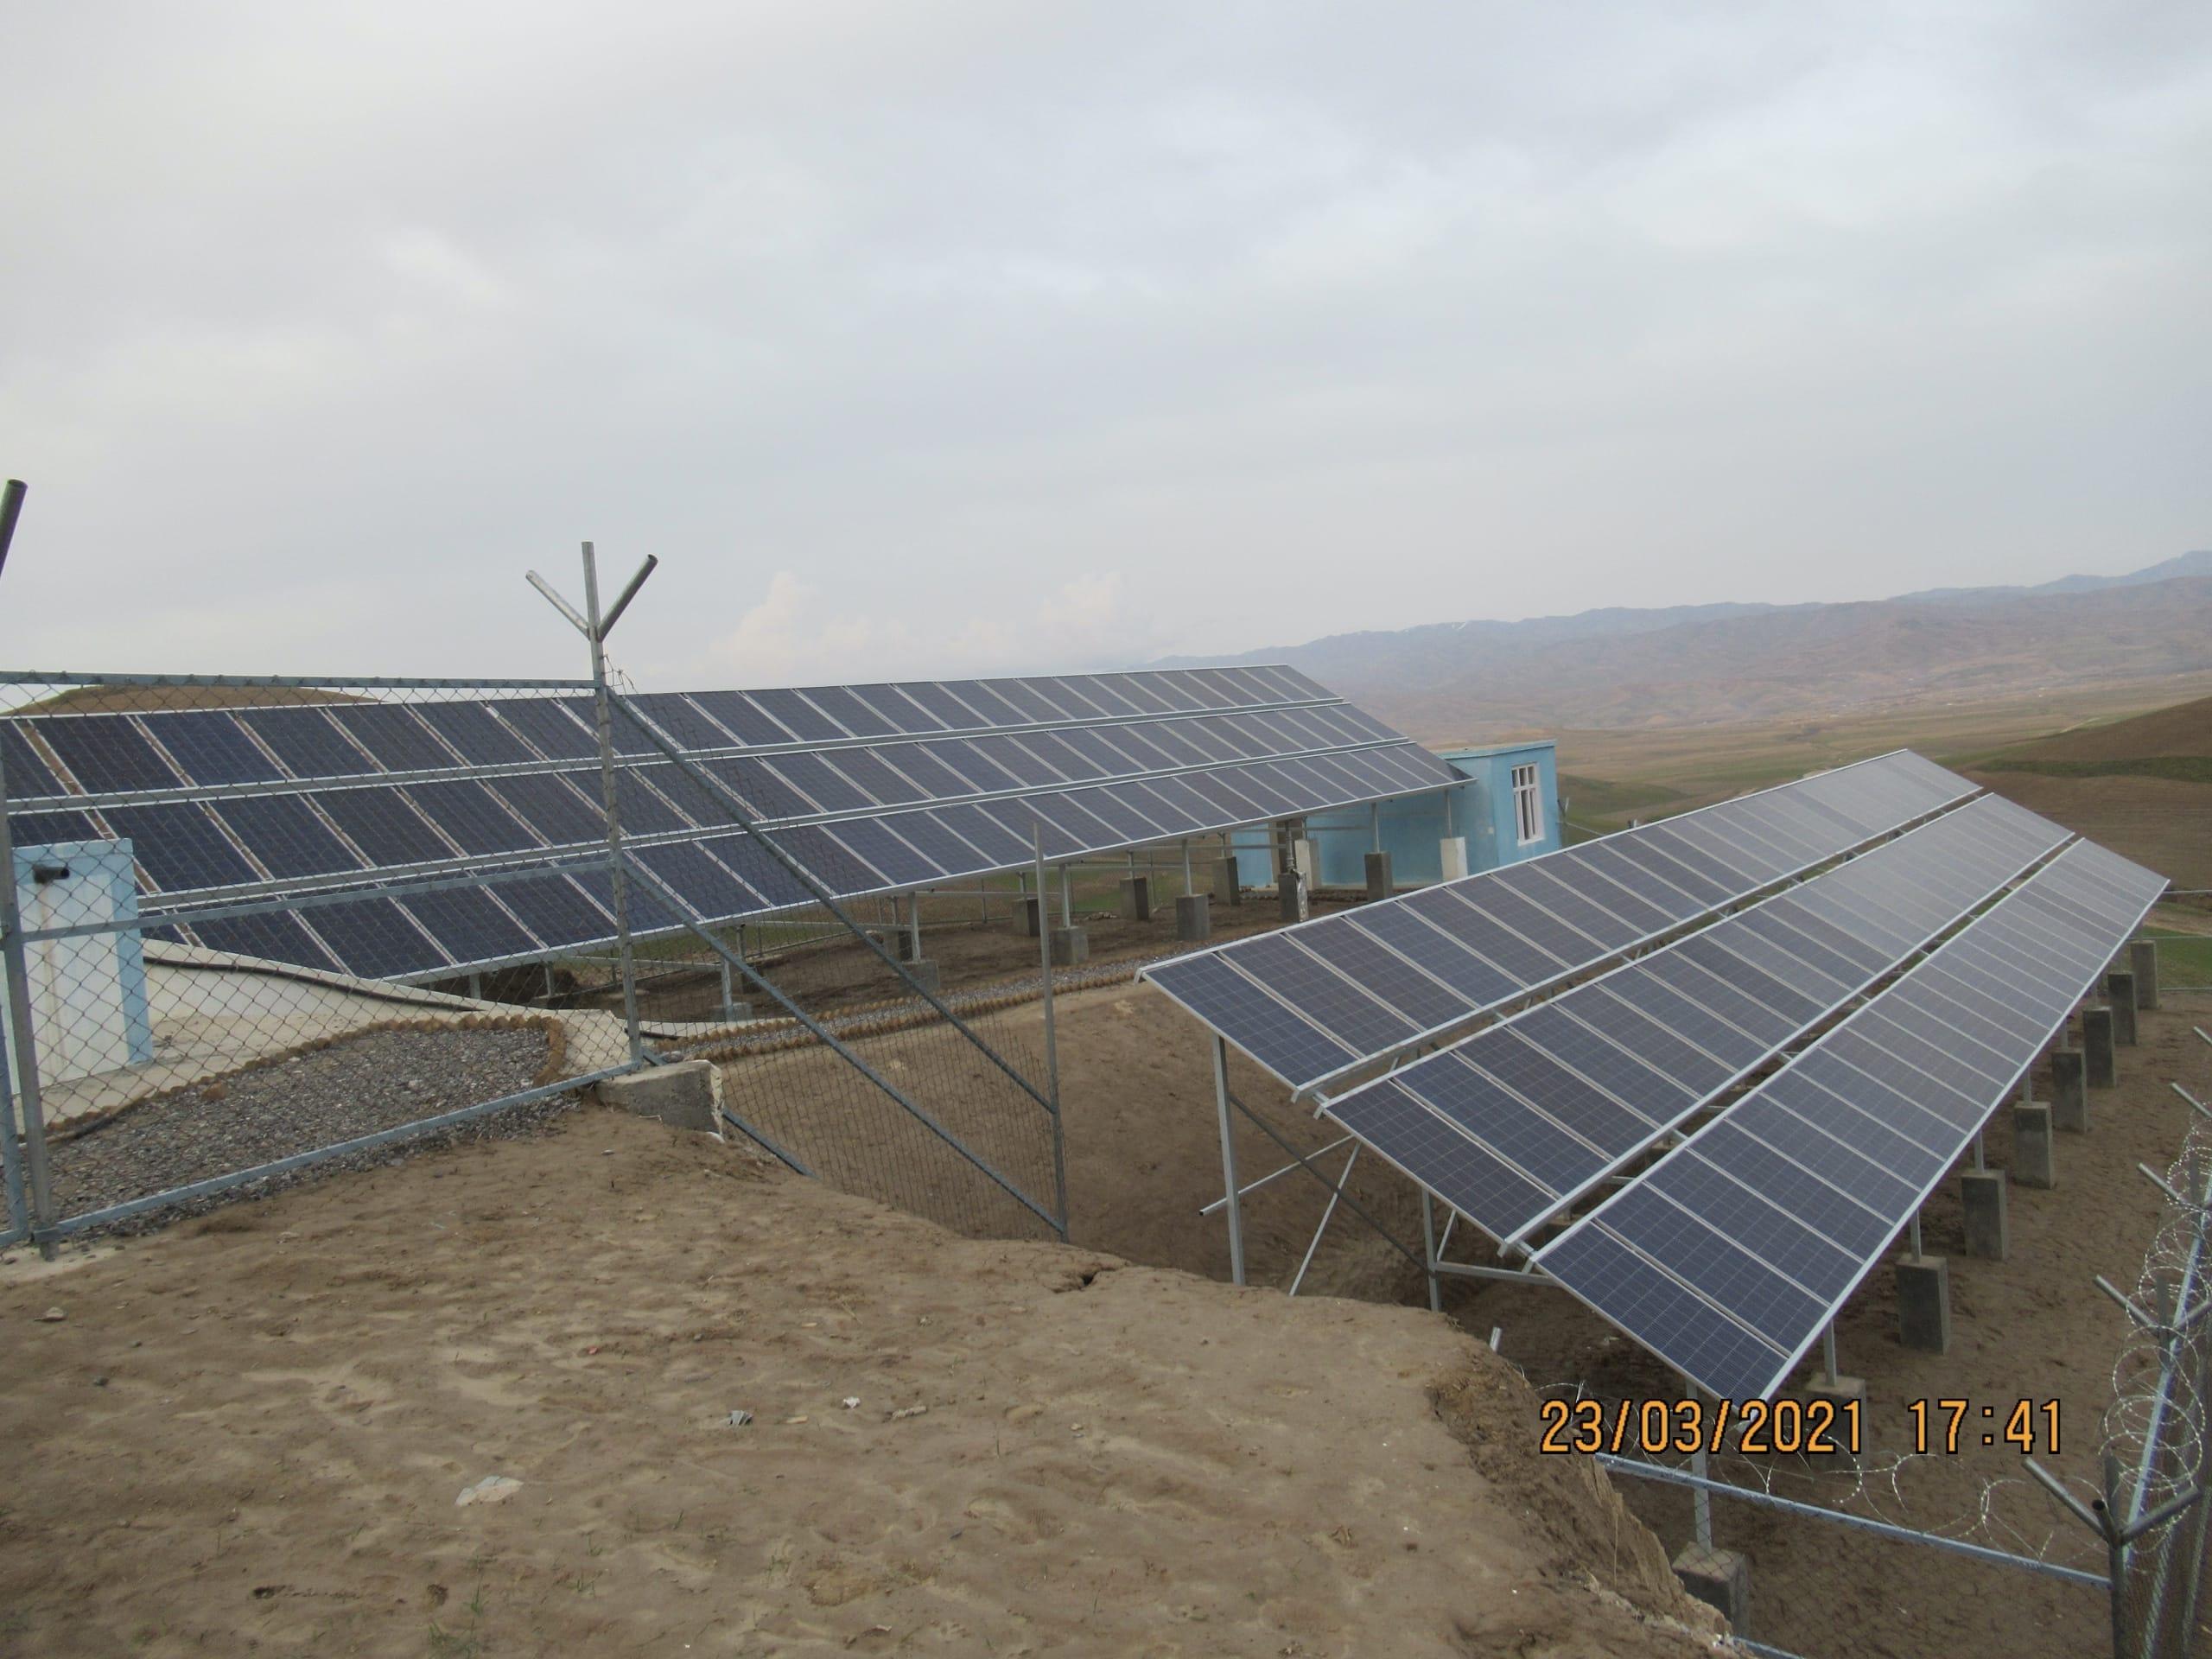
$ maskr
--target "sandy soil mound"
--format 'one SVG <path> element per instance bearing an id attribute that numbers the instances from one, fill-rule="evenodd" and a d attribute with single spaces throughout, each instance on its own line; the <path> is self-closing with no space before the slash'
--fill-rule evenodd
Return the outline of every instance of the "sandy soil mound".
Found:
<path id="1" fill-rule="evenodd" d="M 1067 1247 L 974 1243 L 643 1122 L 592 1110 L 544 1140 L 459 1148 L 232 1210 L 57 1274 L 23 1259 L 0 1273 L 0 1375 L 12 1429 L 0 1479 L 0 1652 L 484 1653 L 1691 1654 L 1708 1621 L 1675 1589 L 1658 1547 L 1589 1466 L 1534 1452 L 1531 1407 L 1515 1374 L 1443 1320 L 1421 1312 L 1242 1291 Z M 455 1502 L 490 1476 L 520 1483 L 494 1501 Z"/>

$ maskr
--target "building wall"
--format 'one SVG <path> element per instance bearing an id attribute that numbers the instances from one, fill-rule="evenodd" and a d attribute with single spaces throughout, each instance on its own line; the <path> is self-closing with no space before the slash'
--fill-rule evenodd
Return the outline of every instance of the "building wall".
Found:
<path id="1" fill-rule="evenodd" d="M 1547 741 L 1444 752 L 1440 757 L 1468 780 L 1454 787 L 1380 804 L 1380 845 L 1392 855 L 1394 880 L 1402 888 L 1432 884 L 1441 879 L 1440 841 L 1449 834 L 1465 837 L 1470 874 L 1557 849 L 1562 844 L 1554 744 Z M 1376 845 L 1376 811 L 1363 806 L 1310 816 L 1306 823 L 1316 849 L 1319 879 L 1323 886 L 1357 887 L 1364 884 L 1364 855 Z M 1524 845 L 1518 837 L 1510 782 L 1514 766 L 1536 766 L 1543 834 Z M 1248 886 L 1271 886 L 1274 879 L 1272 860 L 1261 831 L 1245 831 L 1240 837 L 1237 856 L 1241 880 Z"/>

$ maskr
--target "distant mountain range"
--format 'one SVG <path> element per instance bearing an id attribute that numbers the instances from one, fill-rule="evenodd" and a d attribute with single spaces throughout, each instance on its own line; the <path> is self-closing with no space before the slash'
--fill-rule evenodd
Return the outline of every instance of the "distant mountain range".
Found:
<path id="1" fill-rule="evenodd" d="M 2120 576 L 2073 575 L 2036 586 L 1930 589 L 1879 601 L 1777 605 L 1723 603 L 1649 609 L 1610 608 L 1511 622 L 1478 620 L 1344 634 L 1228 658 L 1166 658 L 1162 667 L 1203 661 L 1288 662 L 1420 738 L 1457 741 L 1545 727 L 1616 728 L 1827 716 L 1934 700 L 1976 699 L 2070 686 L 2135 683 L 2212 670 L 2212 550 L 2198 550 Z"/>

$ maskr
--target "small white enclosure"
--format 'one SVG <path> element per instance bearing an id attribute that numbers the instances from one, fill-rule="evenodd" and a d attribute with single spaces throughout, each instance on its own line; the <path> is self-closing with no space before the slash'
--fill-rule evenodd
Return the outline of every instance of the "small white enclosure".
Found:
<path id="1" fill-rule="evenodd" d="M 16 898 L 26 933 L 94 924 L 122 923 L 124 930 L 31 941 L 25 946 L 28 988 L 41 1078 L 54 1084 L 148 1063 L 154 1056 L 143 949 L 139 934 L 127 926 L 138 917 L 133 850 L 128 840 L 99 840 L 15 848 Z M 9 999 L 0 998 L 10 1054 L 19 1048 Z"/>

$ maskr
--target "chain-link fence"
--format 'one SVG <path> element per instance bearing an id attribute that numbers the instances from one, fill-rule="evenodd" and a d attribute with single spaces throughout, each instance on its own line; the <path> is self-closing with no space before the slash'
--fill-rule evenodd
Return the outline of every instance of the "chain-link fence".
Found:
<path id="1" fill-rule="evenodd" d="M 720 1059 L 729 1118 L 798 1166 L 973 1233 L 1064 1231 L 1056 1114 L 1035 1007 L 957 1012 L 898 948 L 924 917 L 918 896 L 878 893 L 846 842 L 801 825 L 762 830 L 729 784 L 730 739 L 679 732 L 594 683 L 16 674 L 0 677 L 0 1130 L 8 1211 L 0 1239 L 54 1241 L 274 1187 L 315 1163 L 376 1160 L 401 1139 L 526 1130 L 588 1084 L 690 1054 Z M 807 982 L 815 959 L 858 951 L 880 965 L 883 990 L 869 1007 L 837 1008 Z"/>
<path id="2" fill-rule="evenodd" d="M 2212 1127 L 2199 1107 L 2185 1146 L 2159 1182 L 2168 1202 L 2134 1287 L 2122 1295 L 2133 1328 L 2114 1365 L 2113 1402 L 2104 1421 L 2103 1492 L 2091 1519 L 2107 1535 L 2113 1569 L 2114 1652 L 2123 1659 L 2177 1659 L 2204 1649 L 2200 1601 L 2212 1507 L 2202 1497 L 2212 1471 L 2212 1321 L 2204 1317 L 2212 1307 Z"/>

